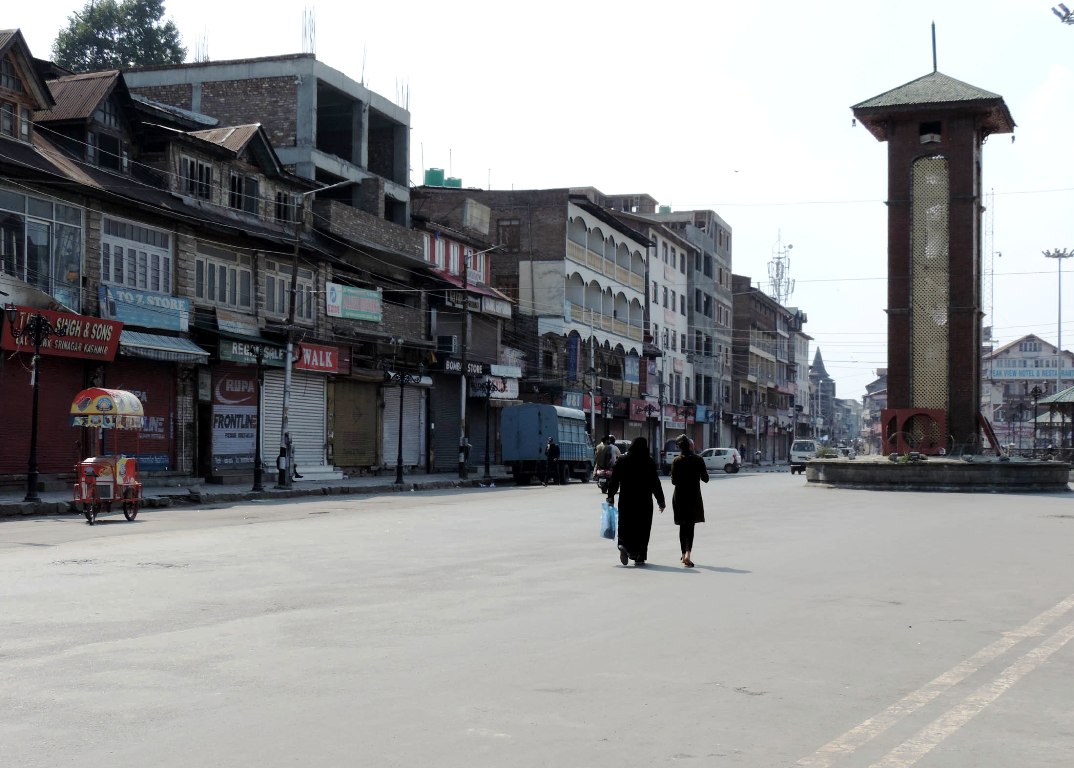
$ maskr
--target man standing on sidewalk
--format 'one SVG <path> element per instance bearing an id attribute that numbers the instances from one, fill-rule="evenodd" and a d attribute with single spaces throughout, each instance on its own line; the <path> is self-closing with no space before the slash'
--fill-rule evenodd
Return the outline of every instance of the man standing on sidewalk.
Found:
<path id="1" fill-rule="evenodd" d="M 558 462 L 560 454 L 560 448 L 553 438 L 549 436 L 545 450 L 546 466 L 546 475 L 543 483 L 546 487 L 551 477 L 552 482 L 558 484 L 559 480 Z"/>

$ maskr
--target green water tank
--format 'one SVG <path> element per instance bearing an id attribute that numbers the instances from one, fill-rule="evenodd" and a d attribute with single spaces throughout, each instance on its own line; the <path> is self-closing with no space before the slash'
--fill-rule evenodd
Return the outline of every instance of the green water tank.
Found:
<path id="1" fill-rule="evenodd" d="M 665 205 L 659 206 L 659 214 L 670 214 L 672 211 L 671 206 Z"/>
<path id="2" fill-rule="evenodd" d="M 430 168 L 425 170 L 424 181 L 425 186 L 433 186 L 440 187 L 444 186 L 445 178 L 444 170 L 439 168 Z"/>
<path id="3" fill-rule="evenodd" d="M 455 177 L 449 177 L 445 179 L 444 184 L 446 187 L 453 188 L 461 188 L 462 184 L 461 178 Z"/>

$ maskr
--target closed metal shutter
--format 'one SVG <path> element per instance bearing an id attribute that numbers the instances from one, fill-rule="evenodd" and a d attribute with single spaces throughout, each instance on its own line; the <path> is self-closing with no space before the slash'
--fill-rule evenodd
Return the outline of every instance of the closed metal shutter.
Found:
<path id="1" fill-rule="evenodd" d="M 72 473 L 80 457 L 81 440 L 97 432 L 70 426 L 70 408 L 75 396 L 83 388 L 83 361 L 43 355 L 40 370 L 37 456 L 39 473 Z M 4 401 L 5 415 L 0 421 L 0 473 L 21 474 L 27 473 L 32 421 L 32 389 L 30 382 L 32 355 L 5 353 L 0 376 L 0 392 Z"/>
<path id="2" fill-rule="evenodd" d="M 458 376 L 435 376 L 434 387 L 430 394 L 432 406 L 433 426 L 434 470 L 457 473 L 458 461 L 460 403 L 460 385 Z"/>
<path id="3" fill-rule="evenodd" d="M 336 380 L 332 385 L 333 411 L 332 461 L 335 466 L 350 468 L 379 466 L 377 447 L 381 444 L 379 429 L 380 424 L 378 398 L 378 385 L 371 383 Z"/>
<path id="4" fill-rule="evenodd" d="M 289 410 L 288 427 L 292 440 L 297 470 L 302 473 L 304 467 L 322 467 L 326 465 L 325 455 L 326 441 L 326 377 L 293 371 Z M 274 468 L 279 452 L 284 379 L 284 371 L 271 370 L 265 372 L 264 380 L 262 414 L 262 460 L 265 465 Z"/>
<path id="5" fill-rule="evenodd" d="M 424 388 L 391 386 L 382 388 L 384 401 L 383 422 L 383 460 L 385 466 L 396 466 L 399 447 L 399 398 L 401 389 L 405 389 L 403 436 L 403 467 L 424 467 L 425 434 L 426 430 L 425 409 L 426 390 Z"/>

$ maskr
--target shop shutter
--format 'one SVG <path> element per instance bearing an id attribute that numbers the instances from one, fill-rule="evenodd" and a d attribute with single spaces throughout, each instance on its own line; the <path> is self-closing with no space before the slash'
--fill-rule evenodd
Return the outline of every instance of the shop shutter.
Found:
<path id="1" fill-rule="evenodd" d="M 434 388 L 429 394 L 432 399 L 434 466 L 435 470 L 446 472 L 457 472 L 458 460 L 460 406 L 459 376 L 437 376 Z"/>
<path id="2" fill-rule="evenodd" d="M 380 420 L 378 398 L 378 386 L 372 383 L 337 380 L 334 384 L 333 455 L 333 465 L 347 468 L 374 467 L 379 465 L 377 452 Z"/>
<path id="3" fill-rule="evenodd" d="M 426 389 L 417 387 L 405 387 L 403 437 L 403 467 L 424 466 L 425 426 L 425 407 Z M 392 468 L 397 462 L 399 443 L 399 396 L 401 387 L 397 386 L 382 387 L 384 401 L 383 424 L 383 464 Z"/>
<path id="4" fill-rule="evenodd" d="M 295 462 L 300 474 L 304 467 L 325 467 L 326 425 L 326 380 L 324 376 L 293 371 L 288 424 L 294 450 Z M 265 372 L 262 396 L 262 458 L 264 465 L 274 468 L 279 452 L 284 379 L 284 371 L 272 370 Z"/>
<path id="5" fill-rule="evenodd" d="M 83 387 L 83 361 L 43 355 L 40 372 L 37 456 L 39 473 L 73 473 L 75 464 L 81 459 L 81 442 L 90 431 L 70 426 L 70 408 L 75 396 Z M 0 474 L 23 474 L 27 473 L 32 421 L 32 388 L 30 384 L 31 355 L 5 353 L 0 372 L 0 391 L 7 412 L 0 425 Z"/>

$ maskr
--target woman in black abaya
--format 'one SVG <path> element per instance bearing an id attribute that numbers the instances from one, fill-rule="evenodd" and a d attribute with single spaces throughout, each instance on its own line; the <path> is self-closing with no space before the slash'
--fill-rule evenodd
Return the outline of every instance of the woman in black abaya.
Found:
<path id="1" fill-rule="evenodd" d="M 634 439 L 625 455 L 619 458 L 614 466 L 608 487 L 608 503 L 614 505 L 616 493 L 619 493 L 618 545 L 621 563 L 626 566 L 628 559 L 633 559 L 638 567 L 645 564 L 653 519 L 653 499 L 655 498 L 661 513 L 665 508 L 665 500 L 656 464 L 649 455 L 647 439 L 640 437 Z"/>

